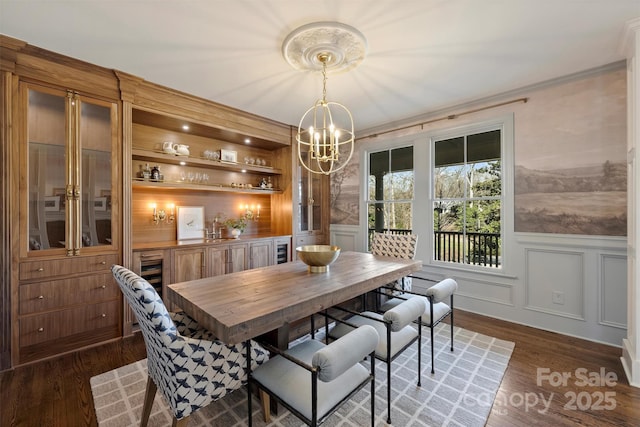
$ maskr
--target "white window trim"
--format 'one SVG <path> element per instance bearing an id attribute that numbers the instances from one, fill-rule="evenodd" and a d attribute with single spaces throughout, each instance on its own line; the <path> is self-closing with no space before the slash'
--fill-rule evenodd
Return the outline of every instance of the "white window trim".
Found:
<path id="1" fill-rule="evenodd" d="M 367 197 L 369 162 L 369 153 L 413 145 L 414 159 L 414 174 L 413 231 L 419 236 L 416 257 L 426 266 L 469 272 L 478 272 L 511 277 L 514 270 L 513 260 L 514 232 L 514 115 L 511 113 L 491 118 L 435 130 L 430 130 L 407 136 L 367 143 L 361 151 L 361 178 L 360 225 L 364 231 L 361 235 L 361 247 L 366 248 L 367 230 Z M 433 260 L 433 212 L 431 208 L 433 202 L 432 189 L 433 173 L 431 169 L 433 154 L 433 141 L 458 136 L 463 133 L 479 133 L 490 129 L 501 129 L 503 141 L 501 148 L 503 186 L 502 191 L 501 235 L 503 244 L 501 269 L 464 264 L 451 263 Z"/>

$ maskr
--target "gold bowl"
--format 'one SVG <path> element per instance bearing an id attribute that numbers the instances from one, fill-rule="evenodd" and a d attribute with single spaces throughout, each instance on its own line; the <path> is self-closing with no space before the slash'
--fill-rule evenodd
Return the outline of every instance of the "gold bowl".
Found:
<path id="1" fill-rule="evenodd" d="M 316 273 L 325 272 L 329 270 L 329 265 L 333 263 L 338 257 L 340 253 L 340 247 L 329 245 L 304 245 L 296 248 L 296 252 L 299 259 L 309 266 L 309 272 Z"/>

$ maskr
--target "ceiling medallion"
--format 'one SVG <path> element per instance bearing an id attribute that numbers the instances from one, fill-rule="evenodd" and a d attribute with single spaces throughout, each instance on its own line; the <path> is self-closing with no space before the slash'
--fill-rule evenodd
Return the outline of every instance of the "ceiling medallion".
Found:
<path id="1" fill-rule="evenodd" d="M 351 70 L 361 63 L 365 56 L 367 45 L 364 36 L 356 29 L 341 23 L 327 22 L 319 22 L 302 26 L 292 32 L 284 41 L 282 47 L 283 56 L 292 67 L 299 70 L 322 71 L 323 83 L 322 98 L 304 113 L 300 121 L 296 137 L 298 158 L 302 166 L 311 173 L 328 175 L 343 169 L 352 157 L 354 149 L 354 127 L 352 115 L 348 109 L 340 103 L 327 101 L 326 96 L 327 71 L 340 72 Z"/>
<path id="2" fill-rule="evenodd" d="M 328 54 L 330 58 L 326 65 L 327 72 L 342 72 L 350 70 L 356 67 L 364 60 L 368 47 L 364 35 L 356 29 L 348 25 L 336 22 L 317 22 L 301 26 L 289 34 L 285 39 L 282 46 L 282 52 L 285 59 L 292 67 L 298 70 L 322 71 L 324 65 L 318 58 L 320 54 Z"/>

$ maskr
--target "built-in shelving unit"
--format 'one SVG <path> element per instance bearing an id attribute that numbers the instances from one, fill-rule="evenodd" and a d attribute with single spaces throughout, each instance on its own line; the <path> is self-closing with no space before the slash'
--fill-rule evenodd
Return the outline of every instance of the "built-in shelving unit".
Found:
<path id="1" fill-rule="evenodd" d="M 202 167 L 206 168 L 223 170 L 240 172 L 242 171 L 273 176 L 282 174 L 282 170 L 267 166 L 260 166 L 237 162 L 227 162 L 190 156 L 180 156 L 171 154 L 167 154 L 161 151 L 153 151 L 133 148 L 132 153 L 133 159 L 138 160 L 152 162 L 159 162 L 167 164 Z"/>

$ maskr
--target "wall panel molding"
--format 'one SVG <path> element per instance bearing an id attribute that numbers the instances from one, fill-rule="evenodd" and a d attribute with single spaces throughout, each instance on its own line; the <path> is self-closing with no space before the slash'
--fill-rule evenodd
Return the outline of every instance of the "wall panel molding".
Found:
<path id="1" fill-rule="evenodd" d="M 525 253 L 525 309 L 537 311 L 550 314 L 585 321 L 585 307 L 584 252 L 526 248 Z M 558 300 L 556 300 L 554 294 L 558 294 Z"/>

